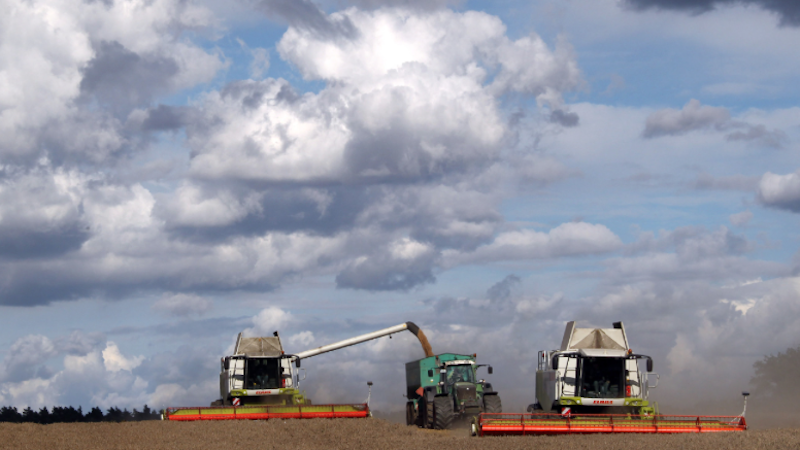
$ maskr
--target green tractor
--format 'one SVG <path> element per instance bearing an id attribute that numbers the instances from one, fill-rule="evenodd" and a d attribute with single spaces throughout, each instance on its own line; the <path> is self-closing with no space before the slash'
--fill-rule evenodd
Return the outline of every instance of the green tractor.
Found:
<path id="1" fill-rule="evenodd" d="M 502 413 L 501 399 L 490 383 L 478 378 L 477 370 L 484 365 L 476 365 L 476 355 L 468 355 L 446 353 L 406 363 L 407 398 L 406 411 L 407 426 L 414 424 L 420 427 L 434 429 L 448 429 L 455 421 L 468 420 L 480 413 Z M 488 374 L 494 373 L 492 367 L 488 366 Z"/>

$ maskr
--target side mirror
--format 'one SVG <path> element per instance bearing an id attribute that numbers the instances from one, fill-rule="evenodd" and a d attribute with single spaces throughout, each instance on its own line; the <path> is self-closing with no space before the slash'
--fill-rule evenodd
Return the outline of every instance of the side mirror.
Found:
<path id="1" fill-rule="evenodd" d="M 553 370 L 557 370 L 559 366 L 559 356 L 554 356 L 552 359 L 552 366 L 551 366 Z"/>
<path id="2" fill-rule="evenodd" d="M 490 366 L 488 366 L 488 374 L 493 374 L 493 368 L 490 364 Z"/>
<path id="3" fill-rule="evenodd" d="M 229 358 L 225 358 L 224 361 L 224 368 L 225 370 L 229 370 Z"/>
<path id="4" fill-rule="evenodd" d="M 433 371 L 434 370 L 430 369 L 428 371 L 428 377 L 433 377 L 434 375 Z"/>
<path id="5" fill-rule="evenodd" d="M 653 361 L 652 359 L 648 357 L 647 359 L 646 368 L 647 372 L 652 372 L 653 370 Z"/>
<path id="6" fill-rule="evenodd" d="M 299 358 L 298 357 L 295 361 L 296 367 L 299 368 L 301 367 L 301 359 Z"/>

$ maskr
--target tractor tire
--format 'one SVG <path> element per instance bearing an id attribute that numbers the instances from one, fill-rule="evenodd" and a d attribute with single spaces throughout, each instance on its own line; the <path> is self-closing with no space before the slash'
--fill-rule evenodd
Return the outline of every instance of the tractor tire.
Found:
<path id="1" fill-rule="evenodd" d="M 435 397 L 433 404 L 434 406 L 434 429 L 448 429 L 451 425 L 454 419 L 453 400 L 448 396 L 442 396 L 440 397 Z"/>
<path id="2" fill-rule="evenodd" d="M 483 400 L 484 402 L 484 411 L 482 412 L 489 413 L 502 413 L 502 405 L 500 397 L 497 395 L 485 395 Z"/>

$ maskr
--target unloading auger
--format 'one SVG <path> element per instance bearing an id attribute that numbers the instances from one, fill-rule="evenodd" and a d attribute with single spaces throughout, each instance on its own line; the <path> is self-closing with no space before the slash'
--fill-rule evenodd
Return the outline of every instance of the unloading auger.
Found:
<path id="1" fill-rule="evenodd" d="M 285 353 L 277 330 L 271 337 L 244 337 L 239 332 L 233 355 L 221 358 L 220 387 L 220 399 L 212 403 L 210 407 L 188 407 L 166 408 L 163 419 L 176 421 L 293 418 L 364 418 L 370 416 L 369 403 L 314 405 L 299 388 L 300 383 L 305 377 L 305 371 L 300 377 L 301 360 L 371 340 L 408 330 L 418 338 L 426 356 L 434 356 L 431 347 L 424 333 L 412 322 L 405 323 L 294 354 Z"/>

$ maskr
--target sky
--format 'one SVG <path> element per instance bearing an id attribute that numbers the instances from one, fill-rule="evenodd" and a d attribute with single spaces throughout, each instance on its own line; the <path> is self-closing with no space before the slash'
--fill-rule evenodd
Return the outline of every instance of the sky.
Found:
<path id="1" fill-rule="evenodd" d="M 490 378 L 510 412 L 533 402 L 537 351 L 557 348 L 567 320 L 601 328 L 623 320 L 634 352 L 652 355 L 661 383 L 652 396 L 667 407 L 731 399 L 748 389 L 754 362 L 800 344 L 800 51 L 800 6 L 793 0 L 506 0 L 493 2 L 432 0 L 1 0 L 0 19 L 0 404 L 13 406 L 154 407 L 204 405 L 218 398 L 219 358 L 231 350 L 236 334 L 269 335 L 279 329 L 287 352 L 297 352 L 411 320 L 426 332 L 435 352 L 473 353 L 496 369 Z M 364 401 L 371 380 L 373 408 L 388 412 L 404 410 L 404 363 L 424 356 L 412 334 L 401 334 L 309 359 L 303 387 L 315 403 Z"/>

